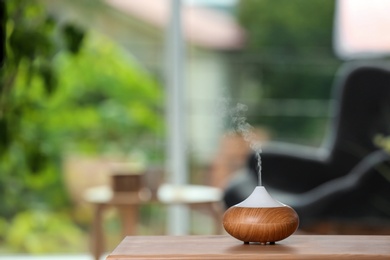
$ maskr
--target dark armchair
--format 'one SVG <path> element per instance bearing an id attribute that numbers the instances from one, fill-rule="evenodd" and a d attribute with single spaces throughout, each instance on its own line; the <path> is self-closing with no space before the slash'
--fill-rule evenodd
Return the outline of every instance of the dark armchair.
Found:
<path id="1" fill-rule="evenodd" d="M 320 148 L 311 148 L 288 144 L 270 144 L 263 148 L 262 159 L 262 183 L 274 197 L 282 202 L 294 207 L 300 216 L 302 228 L 318 220 L 332 219 L 359 220 L 372 218 L 390 221 L 390 155 L 382 150 L 373 142 L 377 135 L 390 136 L 390 71 L 386 66 L 372 65 L 355 65 L 347 66 L 340 70 L 334 85 L 334 94 L 335 106 L 332 111 L 333 117 L 329 134 Z M 257 182 L 257 159 L 252 155 L 244 172 L 232 179 L 225 191 L 224 200 L 227 208 L 243 200 L 250 194 Z"/>

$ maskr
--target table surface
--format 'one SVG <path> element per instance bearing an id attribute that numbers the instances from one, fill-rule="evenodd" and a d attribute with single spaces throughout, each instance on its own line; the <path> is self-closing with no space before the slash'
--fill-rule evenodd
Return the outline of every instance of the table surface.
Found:
<path id="1" fill-rule="evenodd" d="M 216 203 L 222 201 L 222 191 L 221 189 L 209 186 L 197 185 L 179 185 L 163 184 L 158 188 L 156 202 L 159 202 L 169 204 L 193 204 Z M 139 192 L 113 192 L 110 186 L 99 186 L 90 188 L 84 193 L 84 199 L 89 202 L 97 204 L 113 204 L 134 205 L 143 204 L 147 202 L 151 202 L 152 196 L 144 189 Z"/>
<path id="2" fill-rule="evenodd" d="M 390 259 L 390 236 L 368 236 L 334 235 L 293 235 L 286 239 L 278 242 L 274 245 L 264 245 L 253 243 L 246 245 L 230 236 L 226 235 L 218 236 L 127 236 L 107 258 L 107 260 L 115 260 L 138 259 L 142 260 L 165 259 L 225 259 L 223 260 L 242 259 L 248 260 L 257 259 L 364 259 Z"/>

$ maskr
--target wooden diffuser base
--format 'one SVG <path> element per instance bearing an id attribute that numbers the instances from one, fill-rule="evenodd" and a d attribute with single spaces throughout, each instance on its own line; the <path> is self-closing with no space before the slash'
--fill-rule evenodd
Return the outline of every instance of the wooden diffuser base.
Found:
<path id="1" fill-rule="evenodd" d="M 268 242 L 273 243 L 284 239 L 293 234 L 298 227 L 299 220 L 296 212 L 292 208 L 287 206 L 272 208 L 256 208 L 238 207 L 234 206 L 227 210 L 224 215 L 223 221 L 223 225 L 226 231 L 232 236 L 246 243 L 253 242 L 259 242 L 264 244 Z"/>
<path id="2" fill-rule="evenodd" d="M 299 218 L 294 209 L 273 199 L 265 189 L 263 186 L 257 186 L 250 196 L 246 200 L 228 209 L 225 213 L 223 219 L 223 225 L 226 231 L 232 236 L 246 243 L 253 242 L 258 242 L 262 244 L 270 243 L 274 243 L 286 238 L 294 233 L 298 227 L 299 223 Z"/>

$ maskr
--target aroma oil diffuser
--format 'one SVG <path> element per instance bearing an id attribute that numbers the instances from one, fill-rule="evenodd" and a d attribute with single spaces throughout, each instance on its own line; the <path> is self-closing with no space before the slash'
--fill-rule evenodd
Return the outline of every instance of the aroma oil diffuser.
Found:
<path id="1" fill-rule="evenodd" d="M 299 218 L 294 209 L 273 199 L 262 185 L 256 187 L 250 196 L 242 202 L 231 207 L 226 211 L 223 217 L 223 225 L 226 231 L 232 236 L 242 241 L 246 244 L 250 242 L 258 242 L 262 244 L 268 243 L 273 244 L 277 241 L 283 240 L 294 233 L 298 227 L 299 223 Z"/>

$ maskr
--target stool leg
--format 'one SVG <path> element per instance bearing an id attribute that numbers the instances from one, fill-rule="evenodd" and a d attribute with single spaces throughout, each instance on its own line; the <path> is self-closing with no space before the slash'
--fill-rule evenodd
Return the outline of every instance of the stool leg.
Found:
<path id="1" fill-rule="evenodd" d="M 139 206 L 135 205 L 121 205 L 117 207 L 120 215 L 122 226 L 122 233 L 123 237 L 136 234 L 136 229 L 138 222 L 138 214 Z"/>
<path id="2" fill-rule="evenodd" d="M 222 222 L 222 208 L 220 203 L 212 203 L 208 205 L 210 205 L 212 216 L 214 220 L 215 226 L 215 234 L 219 235 L 223 233 Z"/>
<path id="3" fill-rule="evenodd" d="M 100 257 L 103 253 L 105 249 L 104 243 L 103 230 L 103 212 L 105 208 L 103 204 L 97 204 L 95 207 L 94 212 L 94 216 L 92 229 L 91 236 L 91 252 L 95 260 L 99 260 Z"/>

